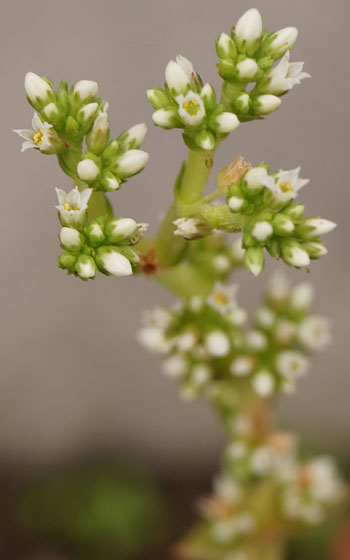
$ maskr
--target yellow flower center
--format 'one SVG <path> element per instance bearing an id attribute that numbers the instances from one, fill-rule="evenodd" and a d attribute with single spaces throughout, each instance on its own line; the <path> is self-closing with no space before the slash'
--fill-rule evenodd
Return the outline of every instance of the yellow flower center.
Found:
<path id="1" fill-rule="evenodd" d="M 36 145 L 41 146 L 42 142 L 43 144 L 44 134 L 44 130 L 45 129 L 41 128 L 33 135 L 33 140 Z"/>
<path id="2" fill-rule="evenodd" d="M 287 182 L 281 182 L 279 185 L 282 192 L 286 194 L 290 194 L 293 190 L 292 186 Z"/>
<path id="3" fill-rule="evenodd" d="M 292 360 L 290 364 L 292 369 L 295 371 L 299 370 L 300 364 L 298 360 Z"/>
<path id="4" fill-rule="evenodd" d="M 73 210 L 78 211 L 80 210 L 80 206 L 78 204 L 76 207 L 72 207 L 69 203 L 66 202 L 63 204 L 64 210 L 69 211 Z"/>
<path id="5" fill-rule="evenodd" d="M 223 307 L 227 306 L 229 303 L 229 298 L 222 292 L 217 292 L 214 294 L 214 298 L 213 298 L 216 305 Z"/>
<path id="6" fill-rule="evenodd" d="M 187 100 L 183 103 L 183 107 L 187 113 L 191 116 L 195 116 L 199 114 L 200 114 L 200 107 L 199 102 L 195 99 L 190 99 L 192 100 Z"/>

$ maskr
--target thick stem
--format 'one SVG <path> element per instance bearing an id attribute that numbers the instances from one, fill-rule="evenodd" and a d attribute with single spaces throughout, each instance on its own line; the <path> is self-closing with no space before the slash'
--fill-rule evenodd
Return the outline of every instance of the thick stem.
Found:
<path id="1" fill-rule="evenodd" d="M 188 157 L 184 174 L 182 181 L 177 193 L 176 193 L 180 201 L 185 204 L 191 204 L 200 198 L 204 188 L 207 183 L 213 163 L 214 151 L 194 150 L 189 150 Z"/>
<path id="2" fill-rule="evenodd" d="M 186 241 L 182 238 L 174 236 L 174 227 L 173 222 L 178 216 L 175 202 L 168 211 L 159 228 L 158 232 L 155 239 L 155 248 L 158 260 L 161 267 L 167 267 L 177 263 L 186 249 Z"/>
<path id="3" fill-rule="evenodd" d="M 165 269 L 156 279 L 173 293 L 179 297 L 187 299 L 195 295 L 203 296 L 207 296 L 213 288 L 213 280 L 209 277 L 201 272 L 194 266 L 188 263 L 184 262 L 173 267 Z"/>

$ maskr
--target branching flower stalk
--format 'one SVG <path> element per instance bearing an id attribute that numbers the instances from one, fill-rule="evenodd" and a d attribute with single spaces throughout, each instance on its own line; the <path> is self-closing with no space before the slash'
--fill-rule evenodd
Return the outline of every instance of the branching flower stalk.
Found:
<path id="1" fill-rule="evenodd" d="M 273 277 L 262 304 L 247 327 L 247 314 L 237 301 L 237 285 L 228 283 L 232 271 L 243 265 L 256 276 L 262 271 L 266 254 L 294 268 L 307 269 L 311 261 L 327 254 L 321 237 L 336 227 L 332 221 L 317 217 L 305 217 L 304 205 L 294 200 L 309 180 L 300 178 L 300 168 L 274 171 L 264 161 L 253 166 L 238 156 L 218 174 L 216 187 L 208 194 L 203 194 L 209 179 L 216 149 L 241 123 L 263 118 L 280 107 L 283 95 L 310 75 L 303 71 L 303 63 L 290 62 L 290 52 L 299 32 L 292 26 L 273 33 L 263 28 L 259 11 L 250 8 L 237 22 L 230 35 L 222 33 L 216 41 L 219 74 L 223 80 L 220 101 L 211 83 L 204 83 L 190 61 L 180 55 L 166 65 L 164 88 L 154 87 L 146 92 L 154 109 L 153 122 L 163 129 L 180 128 L 189 153 L 174 184 L 174 200 L 154 238 L 143 237 L 149 225 L 115 215 L 107 197 L 144 168 L 149 155 L 140 149 L 148 128 L 143 124 L 135 125 L 115 138 L 110 136 L 107 102 L 97 97 L 98 83 L 82 79 L 69 89 L 63 80 L 57 89 L 50 80 L 29 72 L 24 79 L 27 98 L 35 111 L 31 130 L 15 130 L 24 139 L 22 151 L 32 148 L 45 154 L 55 154 L 63 171 L 74 180 L 74 188 L 69 192 L 57 188 L 60 247 L 59 267 L 87 282 L 98 274 L 128 276 L 139 272 L 160 282 L 180 299 L 172 308 L 159 307 L 145 314 L 145 325 L 137 334 L 142 345 L 163 357 L 163 373 L 179 382 L 181 396 L 188 400 L 201 397 L 211 404 L 227 431 L 228 443 L 222 456 L 222 472 L 214 481 L 213 493 L 200 504 L 202 520 L 177 547 L 181 557 L 208 560 L 279 560 L 285 557 L 286 540 L 320 523 L 341 502 L 343 486 L 332 459 L 328 456 L 301 460 L 295 435 L 275 430 L 271 417 L 272 401 L 281 393 L 293 393 L 298 378 L 305 374 L 310 364 L 310 353 L 329 344 L 329 323 L 325 318 L 310 314 L 312 287 L 304 281 L 292 289 L 280 274 Z"/>

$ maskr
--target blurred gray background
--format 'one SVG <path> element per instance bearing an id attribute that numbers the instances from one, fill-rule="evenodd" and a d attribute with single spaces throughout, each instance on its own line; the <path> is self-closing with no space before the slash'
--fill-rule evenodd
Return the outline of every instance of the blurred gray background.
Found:
<path id="1" fill-rule="evenodd" d="M 24 99 L 23 78 L 28 70 L 51 77 L 56 84 L 64 77 L 70 84 L 82 78 L 97 80 L 101 96 L 110 102 L 111 130 L 115 135 L 135 123 L 144 121 L 150 126 L 145 148 L 152 155 L 146 170 L 111 197 L 118 214 L 150 222 L 154 233 L 160 216 L 171 200 L 172 183 L 186 151 L 178 131 L 167 132 L 152 126 L 150 108 L 144 90 L 163 83 L 165 64 L 179 52 L 191 60 L 205 81 L 219 85 L 214 42 L 219 32 L 228 31 L 244 11 L 254 5 L 261 11 L 265 27 L 274 30 L 294 24 L 301 31 L 291 60 L 305 60 L 305 70 L 313 76 L 284 97 L 280 109 L 265 121 L 243 125 L 220 147 L 212 176 L 212 186 L 217 172 L 239 153 L 255 164 L 264 159 L 275 169 L 302 166 L 301 176 L 312 180 L 300 197 L 312 215 L 321 215 L 339 223 L 337 230 L 326 239 L 330 255 L 312 265 L 309 278 L 317 288 L 316 310 L 333 318 L 334 345 L 316 357 L 311 373 L 298 386 L 297 395 L 281 401 L 278 412 L 280 425 L 302 431 L 304 437 L 335 452 L 346 449 L 349 441 L 349 406 L 350 378 L 348 372 L 349 307 L 348 150 L 349 113 L 349 0 L 256 0 L 255 5 L 245 0 L 228 1 L 184 0 L 110 1 L 73 0 L 20 2 L 15 0 L 2 3 L 1 32 L 1 158 L 2 184 L 1 207 L 2 248 L 1 299 L 0 464 L 47 465 L 68 461 L 89 453 L 125 453 L 169 470 L 200 469 L 213 463 L 224 437 L 210 410 L 201 404 L 186 404 L 179 400 L 176 386 L 159 373 L 159 360 L 145 352 L 134 340 L 142 309 L 173 300 L 161 287 L 142 278 L 114 279 L 100 276 L 93 282 L 84 283 L 57 269 L 56 258 L 59 253 L 55 187 L 72 188 L 69 180 L 59 169 L 55 157 L 47 157 L 33 151 L 20 154 L 21 140 L 12 133 L 11 128 L 29 128 L 33 111 Z M 272 268 L 268 266 L 257 282 L 246 272 L 239 273 L 241 302 L 253 308 Z M 305 272 L 288 271 L 294 279 L 305 280 Z"/>

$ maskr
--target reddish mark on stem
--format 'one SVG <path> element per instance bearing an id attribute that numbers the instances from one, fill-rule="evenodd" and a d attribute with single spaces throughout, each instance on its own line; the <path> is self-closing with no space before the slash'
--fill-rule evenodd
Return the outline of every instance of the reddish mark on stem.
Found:
<path id="1" fill-rule="evenodd" d="M 65 148 L 68 149 L 69 149 L 69 144 L 66 140 L 64 143 Z"/>

